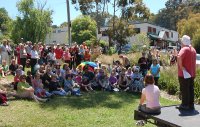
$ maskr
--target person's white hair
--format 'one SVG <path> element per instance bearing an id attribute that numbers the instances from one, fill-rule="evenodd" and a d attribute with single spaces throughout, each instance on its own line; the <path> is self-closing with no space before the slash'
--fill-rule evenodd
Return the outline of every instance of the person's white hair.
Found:
<path id="1" fill-rule="evenodd" d="M 182 39 L 181 37 L 181 41 L 184 45 L 188 45 L 188 47 L 191 43 L 190 37 L 187 35 L 183 35 Z"/>

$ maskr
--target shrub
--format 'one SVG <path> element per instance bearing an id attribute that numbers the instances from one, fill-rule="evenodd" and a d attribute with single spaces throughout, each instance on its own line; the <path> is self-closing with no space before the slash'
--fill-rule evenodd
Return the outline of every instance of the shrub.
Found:
<path id="1" fill-rule="evenodd" d="M 114 47 L 110 47 L 108 52 L 110 56 L 111 55 L 113 54 L 116 53 L 116 49 Z"/>
<path id="2" fill-rule="evenodd" d="M 159 81 L 159 88 L 163 90 L 166 90 L 168 94 L 169 94 L 173 95 L 177 93 L 179 89 L 179 85 L 177 73 L 177 66 L 172 66 L 166 69 L 161 70 L 161 75 Z"/>
<path id="3" fill-rule="evenodd" d="M 196 75 L 196 77 L 194 83 L 194 91 L 195 99 L 197 103 L 200 103 L 200 81 L 199 83 L 200 79 L 200 69 L 198 69 Z"/>

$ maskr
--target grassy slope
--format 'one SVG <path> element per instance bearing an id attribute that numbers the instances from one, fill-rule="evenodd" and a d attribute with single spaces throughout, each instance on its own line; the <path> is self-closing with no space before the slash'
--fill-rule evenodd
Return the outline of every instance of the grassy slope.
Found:
<path id="1" fill-rule="evenodd" d="M 64 127 L 126 127 L 135 126 L 135 122 L 133 119 L 133 111 L 137 106 L 139 101 L 139 97 L 140 96 L 122 92 L 116 93 L 103 92 L 99 91 L 99 92 L 90 93 L 86 93 L 81 97 L 76 97 L 72 96 L 68 97 L 56 97 L 50 100 L 50 102 L 38 104 L 32 101 L 24 100 L 16 100 L 10 101 L 10 107 L 4 107 L 0 106 L 0 126 L 17 127 L 26 127 L 30 126 L 39 127 L 57 127 L 55 126 Z M 177 103 L 165 99 L 161 99 L 161 105 L 171 105 Z M 146 127 L 151 127 L 154 125 L 147 124 Z"/>

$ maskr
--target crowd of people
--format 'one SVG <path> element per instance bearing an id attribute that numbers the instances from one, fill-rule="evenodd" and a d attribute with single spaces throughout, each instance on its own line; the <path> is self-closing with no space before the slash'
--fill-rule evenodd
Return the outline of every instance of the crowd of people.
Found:
<path id="1" fill-rule="evenodd" d="M 58 95 L 63 96 L 70 95 L 81 96 L 83 91 L 87 91 L 87 92 L 96 90 L 111 91 L 122 91 L 141 92 L 144 87 L 144 79 L 148 69 L 154 76 L 156 82 L 156 76 L 159 76 L 159 69 L 160 67 L 156 59 L 152 59 L 154 60 L 153 64 L 149 66 L 152 62 L 152 61 L 147 58 L 145 53 L 142 53 L 142 57 L 139 59 L 138 64 L 140 66 L 131 66 L 130 61 L 127 56 L 123 55 L 118 55 L 121 60 L 113 61 L 113 64 L 105 65 L 101 65 L 101 62 L 96 60 L 90 65 L 88 61 L 91 61 L 91 49 L 84 44 L 80 45 L 74 43 L 74 45 L 70 47 L 65 45 L 53 45 L 47 46 L 41 43 L 33 44 L 29 41 L 25 43 L 21 43 L 13 49 L 9 44 L 9 40 L 4 39 L 3 44 L 0 49 L 1 51 L 1 66 L 0 72 L 2 77 L 6 77 L 8 75 L 13 75 L 14 79 L 11 86 L 12 86 L 15 92 L 9 93 L 3 90 L 0 91 L 1 103 L 3 105 L 7 105 L 6 94 L 10 94 L 16 97 L 21 98 L 31 98 L 37 102 L 41 101 L 44 102 L 48 101 L 51 96 Z M 27 71 L 24 70 L 30 67 L 32 69 Z M 82 65 L 83 62 L 86 62 L 86 65 Z"/>

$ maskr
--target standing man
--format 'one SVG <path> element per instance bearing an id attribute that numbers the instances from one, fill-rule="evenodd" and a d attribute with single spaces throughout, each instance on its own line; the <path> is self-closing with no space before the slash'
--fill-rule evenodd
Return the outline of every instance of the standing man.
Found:
<path id="1" fill-rule="evenodd" d="M 196 50 L 192 47 L 190 37 L 186 35 L 184 35 L 181 39 L 181 49 L 178 55 L 178 76 L 180 87 L 180 89 L 182 101 L 181 105 L 178 107 L 176 108 L 183 110 L 194 110 L 194 81 L 196 69 Z"/>
<path id="2" fill-rule="evenodd" d="M 9 65 L 9 60 L 8 49 L 7 40 L 5 39 L 3 39 L 3 43 L 0 48 L 1 56 L 1 64 L 3 60 L 5 60 L 7 65 Z"/>
<path id="3" fill-rule="evenodd" d="M 55 50 L 54 49 L 55 55 L 55 56 L 57 60 L 61 65 L 62 63 L 61 61 L 63 56 L 63 51 L 61 47 L 60 48 L 60 44 L 57 44 L 57 46 Z"/>

